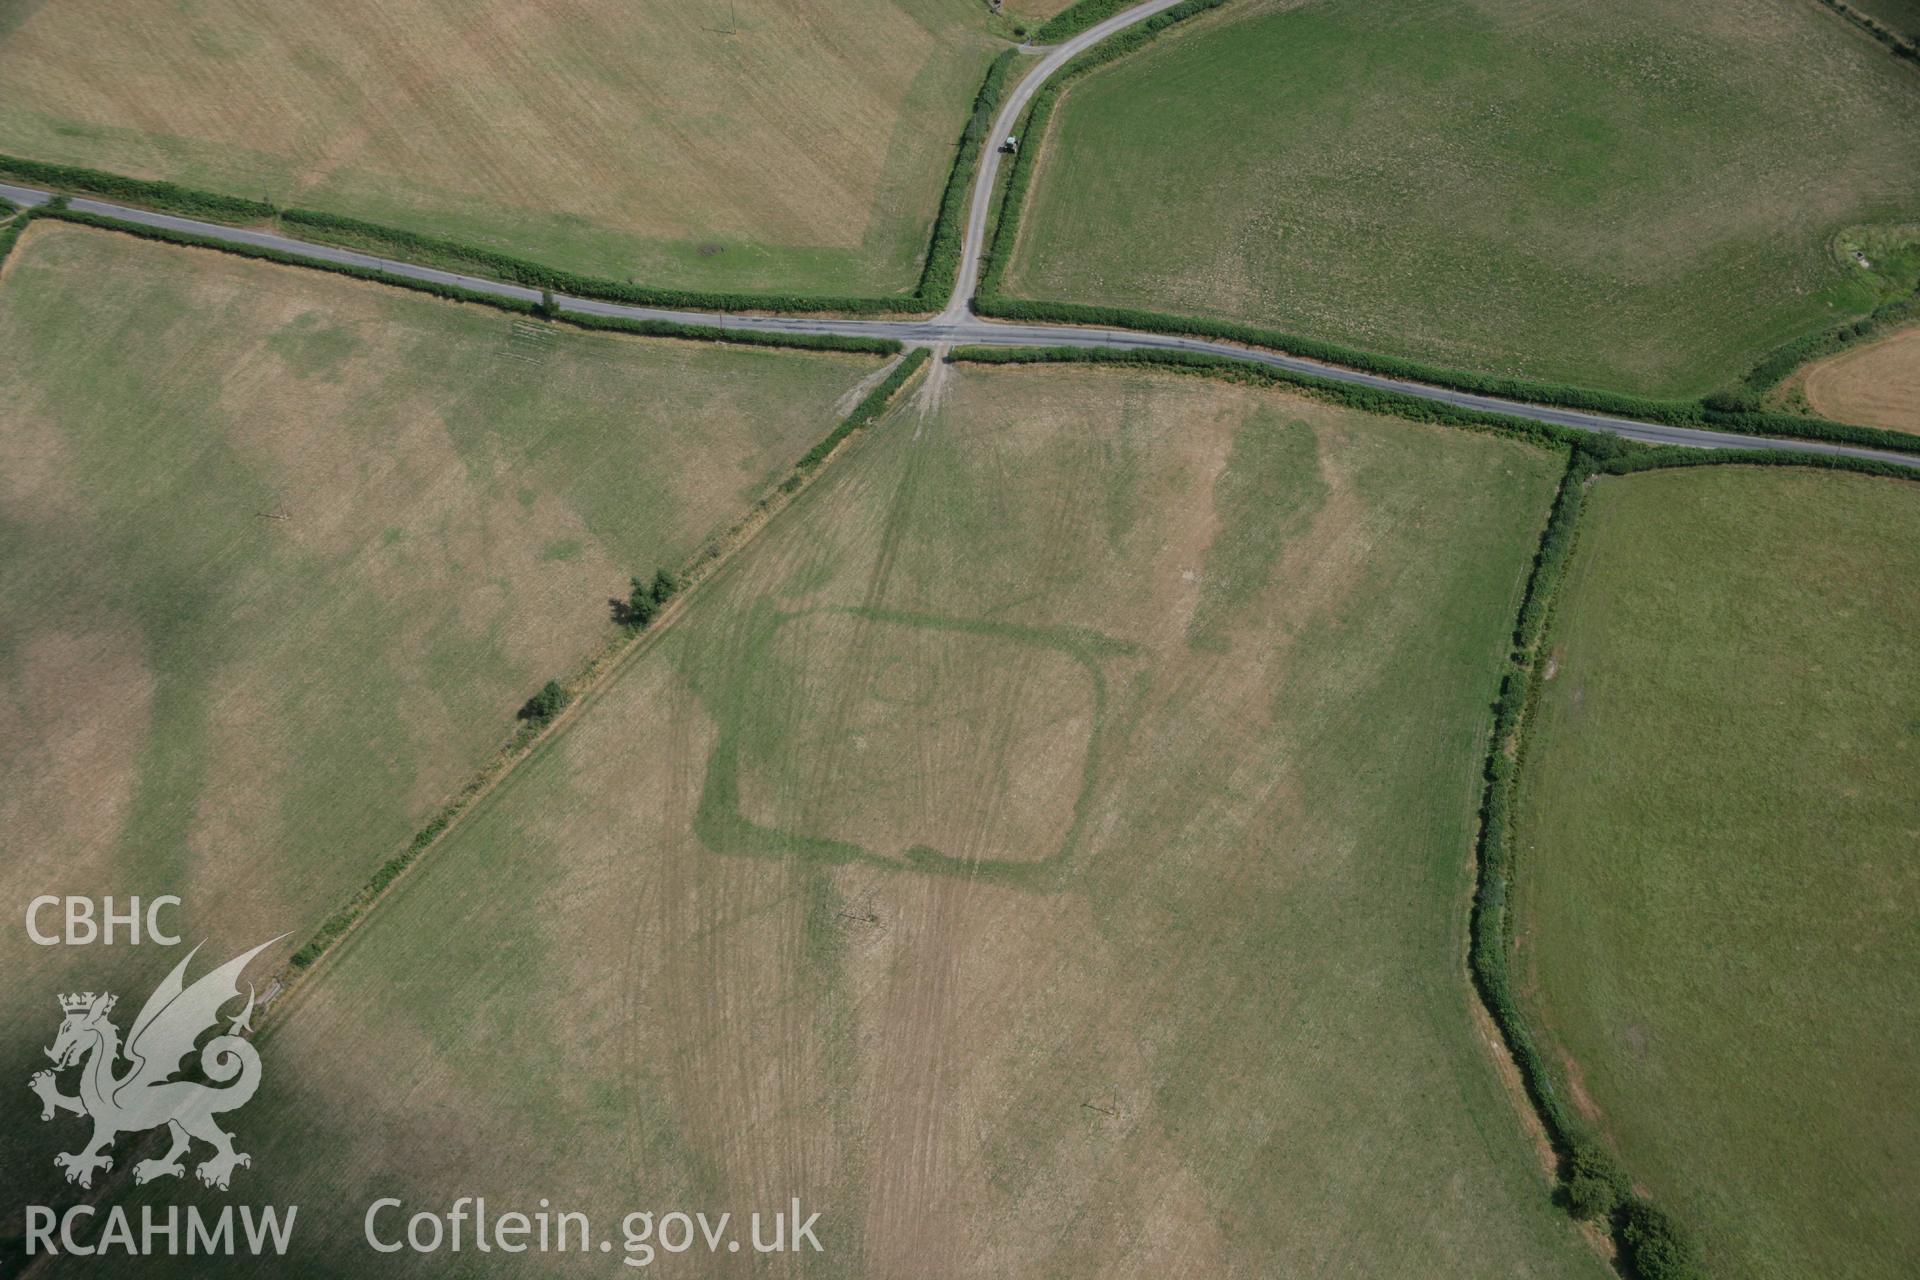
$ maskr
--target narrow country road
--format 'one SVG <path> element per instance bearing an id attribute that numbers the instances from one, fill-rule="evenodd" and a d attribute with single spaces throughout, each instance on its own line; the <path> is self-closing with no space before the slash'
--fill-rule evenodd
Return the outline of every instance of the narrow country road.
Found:
<path id="1" fill-rule="evenodd" d="M 1768 450 L 1856 458 L 1920 468 L 1920 457 L 1874 448 L 1693 429 L 1482 395 L 1374 374 L 1273 351 L 1214 340 L 1134 330 L 988 320 L 972 313 L 1000 153 L 997 147 L 1041 85 L 1074 57 L 1111 35 L 1173 6 L 1181 0 L 1148 0 L 1051 49 L 1008 98 L 985 144 L 971 199 L 954 295 L 944 310 L 930 319 L 866 320 L 808 316 L 723 314 L 647 307 L 560 295 L 555 298 L 561 312 L 711 326 L 740 331 L 892 338 L 913 346 L 979 345 L 1101 347 L 1120 350 L 1193 352 L 1242 360 L 1349 384 L 1405 394 L 1438 403 L 1619 436 L 1651 444 Z M 537 303 L 540 290 L 300 240 L 276 233 L 201 221 L 77 197 L 69 201 L 73 210 L 232 244 L 267 249 L 309 262 L 353 266 L 425 283 L 456 286 L 487 296 Z M 50 192 L 0 183 L 0 196 L 22 206 L 40 206 L 53 197 Z"/>
<path id="2" fill-rule="evenodd" d="M 962 254 L 953 295 L 938 320 L 952 322 L 970 316 L 970 304 L 976 293 L 996 182 L 1001 160 L 1000 144 L 1013 132 L 1018 120 L 1042 84 L 1080 54 L 1115 33 L 1182 2 L 1178 0 L 1151 0 L 1122 12 L 1053 48 L 1018 84 L 1002 108 L 983 147 L 980 169 L 976 176 L 962 243 Z"/>

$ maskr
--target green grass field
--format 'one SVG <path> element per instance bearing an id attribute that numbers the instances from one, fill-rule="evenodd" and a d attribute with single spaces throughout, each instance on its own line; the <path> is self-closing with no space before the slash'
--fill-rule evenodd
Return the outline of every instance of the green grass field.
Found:
<path id="1" fill-rule="evenodd" d="M 1657 395 L 1695 395 L 1733 381 L 1767 349 L 1913 289 L 1910 271 L 1893 280 L 1855 266 L 1834 242 L 1853 228 L 1920 219 L 1920 74 L 1810 0 L 1632 0 L 1601 6 L 1558 0 L 1395 0 L 1380 5 L 1237 3 L 1077 82 L 1056 109 L 1005 288 L 1013 295 L 1222 317 L 1441 365 Z"/>
<path id="2" fill-rule="evenodd" d="M 629 1208 L 746 1212 L 803 1198 L 827 1248 L 788 1269 L 818 1275 L 1342 1275 L 1602 1277 L 1604 1265 L 1549 1200 L 1547 1175 L 1476 1031 L 1462 964 L 1470 837 L 1491 698 L 1511 618 L 1561 461 L 1541 450 L 1174 375 L 954 367 L 929 372 L 941 403 L 906 402 L 690 599 L 687 612 L 425 860 L 327 966 L 262 1050 L 275 1068 L 241 1135 L 255 1155 L 248 1196 L 298 1204 L 321 1272 L 404 1266 L 359 1245 L 363 1206 L 386 1194 L 419 1208 L 483 1193 L 496 1208 L 577 1207 L 604 1233 Z M 668 1274 L 745 1273 L 748 1261 L 694 1253 Z M 604 1274 L 595 1256 L 542 1260 L 555 1272 Z M 466 1254 L 461 1265 L 485 1273 L 507 1260 Z"/>
<path id="3" fill-rule="evenodd" d="M 1630 1174 L 1699 1235 L 1715 1277 L 1906 1276 L 1920 1247 L 1920 1197 L 1912 1157 L 1920 1145 L 1920 970 L 1915 970 L 1920 873 L 1914 846 L 1920 790 L 1920 684 L 1912 658 L 1920 621 L 1920 486 L 1887 480 L 1792 471 L 1712 469 L 1603 480 L 1592 494 L 1551 637 L 1556 672 L 1545 686 L 1520 788 L 1519 971 L 1576 1101 L 1621 1155 Z"/>
<path id="4" fill-rule="evenodd" d="M 729 525 L 833 423 L 836 399 L 879 362 L 578 334 L 332 277 L 42 223 L 15 249 L 0 290 L 0 644 L 0 885 L 18 913 L 37 894 L 180 894 L 186 937 L 235 952 L 287 929 L 304 936 L 404 842 L 509 736 L 516 707 L 548 677 L 565 675 L 615 634 L 606 603 L 631 574 L 678 562 Z M 124 981 L 127 1008 L 179 957 L 159 948 L 41 948 L 28 944 L 18 914 L 0 949 L 11 982 L 0 996 L 0 1020 L 19 1031 L 0 1066 L 16 1086 L 58 1022 L 54 991 Z M 18 1142 L 43 1143 L 36 1126 L 10 1125 L 1 1152 L 13 1187 Z"/>
<path id="5" fill-rule="evenodd" d="M 1847 0 L 1851 7 L 1877 20 L 1887 27 L 1911 40 L 1920 41 L 1920 0 Z"/>
<path id="6" fill-rule="evenodd" d="M 541 5 L 522 0 L 352 0 L 330 6 L 323 22 L 308 8 L 203 0 L 185 6 L 153 0 L 0 1 L 0 153 L 163 179 L 435 233 L 562 268 L 658 286 L 864 294 L 911 292 L 959 134 L 993 49 L 979 0 L 843 0 L 820 7 L 756 0 Z"/>

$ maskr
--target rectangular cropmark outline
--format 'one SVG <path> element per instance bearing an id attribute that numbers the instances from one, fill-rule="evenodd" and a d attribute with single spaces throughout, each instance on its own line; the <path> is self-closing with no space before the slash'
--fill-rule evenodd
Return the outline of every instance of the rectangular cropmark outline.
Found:
<path id="1" fill-rule="evenodd" d="M 1051 888 L 1081 842 L 1091 809 L 1103 744 L 1108 733 L 1108 692 L 1104 661 L 1140 655 L 1141 646 L 1081 627 L 1041 627 L 859 606 L 824 606 L 776 613 L 756 626 L 739 658 L 750 661 L 767 652 L 779 630 L 788 622 L 820 614 L 836 614 L 866 621 L 980 636 L 1042 647 L 1064 655 L 1086 671 L 1092 692 L 1093 716 L 1070 826 L 1057 849 L 1039 860 L 969 859 L 917 845 L 898 858 L 881 855 L 850 841 L 804 835 L 756 824 L 740 811 L 739 760 L 743 717 L 729 707 L 720 713 L 720 731 L 710 753 L 695 818 L 695 835 L 715 854 L 775 859 L 790 856 L 826 864 L 859 864 L 891 870 L 984 877 L 1018 887 Z"/>

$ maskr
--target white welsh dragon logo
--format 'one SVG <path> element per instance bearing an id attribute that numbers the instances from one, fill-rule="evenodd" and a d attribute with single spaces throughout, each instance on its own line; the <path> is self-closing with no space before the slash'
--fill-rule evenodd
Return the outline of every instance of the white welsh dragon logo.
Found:
<path id="1" fill-rule="evenodd" d="M 111 1149 L 118 1135 L 168 1126 L 173 1146 L 162 1158 L 141 1160 L 134 1168 L 136 1183 L 185 1173 L 181 1158 L 195 1138 L 213 1146 L 216 1153 L 195 1169 L 202 1184 L 226 1190 L 235 1167 L 249 1165 L 251 1157 L 234 1149 L 232 1137 L 215 1124 L 214 1116 L 240 1108 L 255 1094 L 261 1076 L 257 1050 L 239 1034 L 249 1029 L 255 1001 L 250 984 L 246 1008 L 200 1050 L 199 1066 L 212 1085 L 173 1078 L 201 1035 L 219 1022 L 219 1008 L 239 996 L 238 978 L 251 959 L 279 938 L 244 953 L 186 987 L 183 978 L 197 945 L 153 992 L 132 1025 L 124 1050 L 109 1016 L 118 998 L 110 994 L 79 993 L 59 997 L 64 1019 L 48 1055 L 55 1069 L 37 1072 L 28 1083 L 41 1100 L 43 1121 L 62 1111 L 93 1119 L 92 1139 L 77 1152 L 56 1155 L 54 1163 L 65 1171 L 68 1181 L 90 1188 L 94 1173 L 112 1168 Z M 78 1094 L 60 1094 L 54 1072 L 82 1064 Z M 114 1067 L 122 1053 L 132 1066 L 116 1077 Z"/>

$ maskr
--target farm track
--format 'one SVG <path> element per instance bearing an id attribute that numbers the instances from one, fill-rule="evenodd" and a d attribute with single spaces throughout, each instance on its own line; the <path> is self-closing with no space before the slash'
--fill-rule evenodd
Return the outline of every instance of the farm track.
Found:
<path id="1" fill-rule="evenodd" d="M 933 318 L 868 320 L 811 316 L 747 315 L 647 307 L 560 295 L 554 298 L 561 313 L 707 326 L 746 332 L 888 338 L 913 346 L 985 345 L 1102 348 L 1118 351 L 1172 351 L 1225 357 L 1463 408 L 1622 437 L 1649 444 L 1763 450 L 1853 458 L 1920 468 L 1920 457 L 1873 448 L 1688 428 L 1477 394 L 1354 369 L 1229 342 L 1138 330 L 989 320 L 972 313 L 1001 156 L 995 141 L 1006 136 L 1042 84 L 1092 45 L 1176 5 L 1180 0 L 1148 0 L 1049 50 L 1041 62 L 1017 85 L 997 116 L 975 180 L 962 239 L 962 255 L 953 295 L 946 308 Z M 83 198 L 70 200 L 75 211 L 229 244 L 267 250 L 316 264 L 350 267 L 520 302 L 540 302 L 540 290 L 302 240 L 272 232 L 213 223 Z M 46 204 L 54 193 L 0 183 L 0 196 L 26 207 Z"/>

